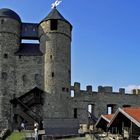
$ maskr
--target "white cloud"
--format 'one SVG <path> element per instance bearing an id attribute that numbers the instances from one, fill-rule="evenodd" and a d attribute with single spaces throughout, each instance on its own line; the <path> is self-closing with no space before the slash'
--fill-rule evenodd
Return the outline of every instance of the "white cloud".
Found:
<path id="1" fill-rule="evenodd" d="M 135 89 L 140 89 L 140 85 L 129 85 L 125 87 L 122 88 L 125 88 L 127 94 L 128 93 L 132 93 L 132 90 Z"/>

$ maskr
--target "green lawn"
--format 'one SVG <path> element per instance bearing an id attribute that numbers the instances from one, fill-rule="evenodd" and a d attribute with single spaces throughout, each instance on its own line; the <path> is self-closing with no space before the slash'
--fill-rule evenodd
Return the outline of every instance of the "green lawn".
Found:
<path id="1" fill-rule="evenodd" d="M 9 137 L 8 136 L 6 140 L 24 140 L 24 133 L 22 132 L 13 132 Z"/>

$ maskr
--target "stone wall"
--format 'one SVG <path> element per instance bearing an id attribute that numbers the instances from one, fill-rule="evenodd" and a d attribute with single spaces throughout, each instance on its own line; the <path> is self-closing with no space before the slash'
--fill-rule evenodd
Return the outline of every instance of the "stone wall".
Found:
<path id="1" fill-rule="evenodd" d="M 140 106 L 140 94 L 129 94 L 125 93 L 125 90 L 121 88 L 120 90 L 119 88 L 119 92 L 114 92 L 112 91 L 112 87 L 107 86 L 107 87 L 98 86 L 98 91 L 91 91 L 92 87 L 91 86 L 87 86 L 87 90 L 81 90 L 80 87 L 80 83 L 75 83 L 73 87 L 70 89 L 74 90 L 74 96 L 71 100 L 71 104 L 73 108 L 73 112 L 74 108 L 77 108 L 77 116 L 81 124 L 82 123 L 88 123 L 88 105 L 92 105 L 93 107 L 93 113 L 97 118 L 100 117 L 101 114 L 107 114 L 107 107 L 113 107 L 113 110 L 111 111 L 115 112 L 117 109 L 117 108 L 125 106 Z"/>
<path id="2" fill-rule="evenodd" d="M 24 94 L 32 89 L 37 86 L 38 88 L 43 89 L 43 69 L 42 60 L 42 56 L 16 56 L 16 63 L 17 65 L 15 71 L 16 71 L 15 74 L 16 72 L 16 77 L 15 77 L 17 82 L 16 85 L 16 96 L 18 97 Z"/>

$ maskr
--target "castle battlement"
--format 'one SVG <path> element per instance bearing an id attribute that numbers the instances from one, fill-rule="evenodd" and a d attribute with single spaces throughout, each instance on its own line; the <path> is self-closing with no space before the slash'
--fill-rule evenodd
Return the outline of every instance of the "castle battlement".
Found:
<path id="1" fill-rule="evenodd" d="M 86 94 L 93 94 L 98 93 L 96 94 L 101 93 L 106 93 L 117 94 L 132 95 L 140 95 L 140 92 L 136 92 L 136 88 L 135 91 L 134 89 L 132 94 L 129 94 L 125 92 L 125 88 L 119 88 L 118 92 L 114 91 L 113 92 L 113 87 L 111 86 L 98 86 L 98 90 L 97 91 L 93 91 L 92 85 L 88 85 L 86 86 L 86 90 L 82 90 L 81 88 L 81 84 L 79 82 L 75 82 L 74 85 L 75 86 L 71 86 L 71 90 L 74 91 L 75 94 L 85 93 Z"/>

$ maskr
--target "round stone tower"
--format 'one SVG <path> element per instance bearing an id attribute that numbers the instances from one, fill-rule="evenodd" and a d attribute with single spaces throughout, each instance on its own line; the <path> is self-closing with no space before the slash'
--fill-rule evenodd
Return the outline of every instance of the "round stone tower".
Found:
<path id="1" fill-rule="evenodd" d="M 70 115 L 68 107 L 68 101 L 70 97 L 71 76 L 71 35 L 72 25 L 60 14 L 56 8 L 53 8 L 51 12 L 49 13 L 47 17 L 42 20 L 39 26 L 40 47 L 42 51 L 44 54 L 44 90 L 46 92 L 47 96 L 45 100 L 44 111 L 44 117 L 49 118 L 66 118 L 70 117 Z"/>
<path id="2" fill-rule="evenodd" d="M 13 79 L 16 79 L 15 76 L 16 60 L 15 53 L 18 49 L 20 45 L 20 36 L 21 20 L 19 16 L 13 11 L 9 9 L 5 8 L 1 9 L 0 10 L 0 104 L 1 108 L 0 113 L 0 118 L 4 118 L 4 117 L 8 119 L 10 118 L 10 103 L 9 101 L 15 93 L 15 89 L 16 81 Z"/>

